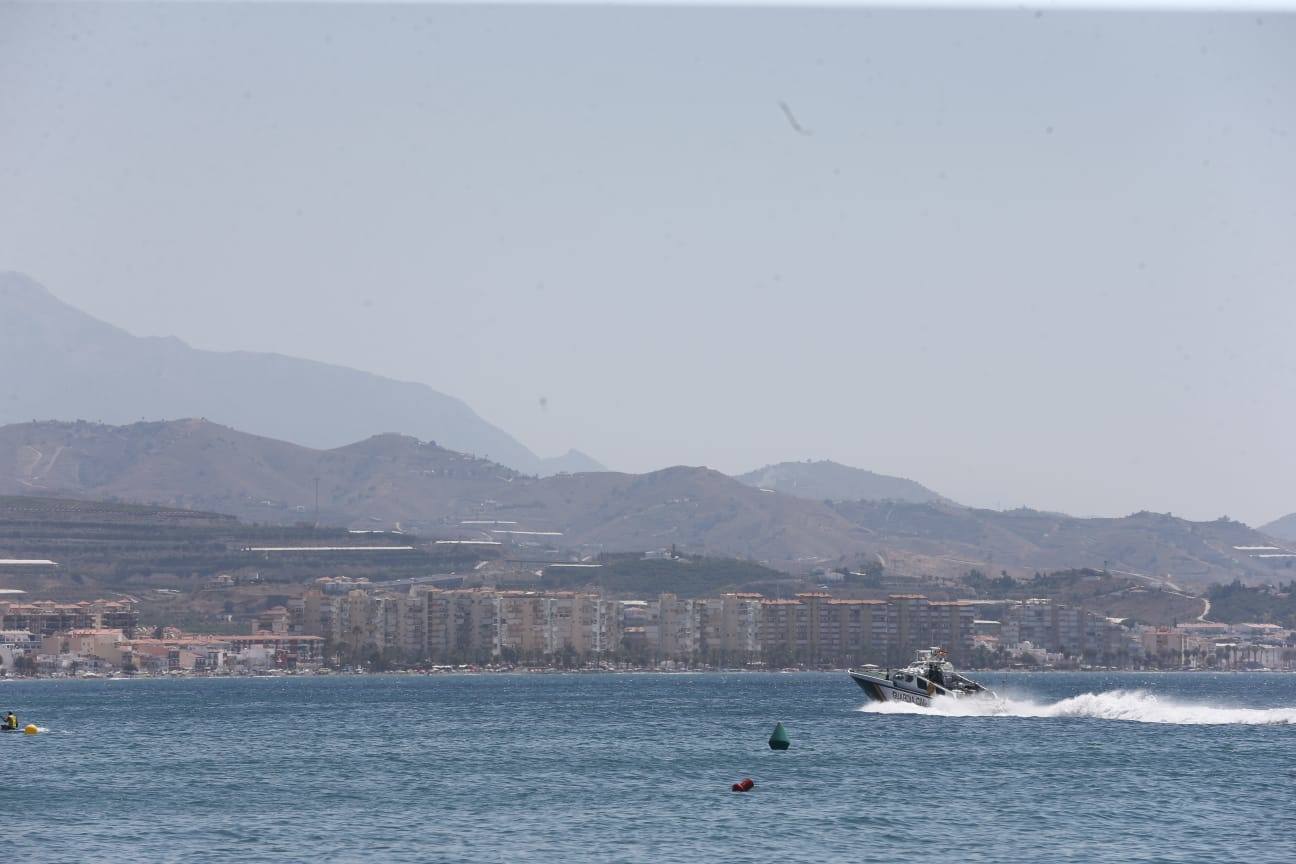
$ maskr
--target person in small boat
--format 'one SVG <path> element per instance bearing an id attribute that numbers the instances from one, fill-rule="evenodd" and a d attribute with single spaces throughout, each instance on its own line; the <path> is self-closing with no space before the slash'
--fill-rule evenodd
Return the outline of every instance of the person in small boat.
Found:
<path id="1" fill-rule="evenodd" d="M 938 664 L 931 664 L 928 671 L 928 679 L 932 682 L 942 687 L 946 686 L 943 674 Z"/>
<path id="2" fill-rule="evenodd" d="M 15 730 L 19 728 L 18 724 L 18 720 L 14 713 L 10 710 L 6 715 L 3 721 L 3 728 L 11 730 Z"/>

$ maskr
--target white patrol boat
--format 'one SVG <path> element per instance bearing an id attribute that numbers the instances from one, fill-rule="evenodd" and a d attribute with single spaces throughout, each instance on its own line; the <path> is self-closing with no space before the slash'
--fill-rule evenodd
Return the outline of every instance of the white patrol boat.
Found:
<path id="1" fill-rule="evenodd" d="M 849 671 L 849 675 L 874 702 L 901 701 L 925 707 L 930 706 L 932 699 L 941 697 L 962 698 L 982 694 L 994 696 L 993 692 L 981 685 L 956 673 L 944 650 L 938 647 L 918 650 L 915 660 L 903 669 L 882 671 L 868 668 Z"/>

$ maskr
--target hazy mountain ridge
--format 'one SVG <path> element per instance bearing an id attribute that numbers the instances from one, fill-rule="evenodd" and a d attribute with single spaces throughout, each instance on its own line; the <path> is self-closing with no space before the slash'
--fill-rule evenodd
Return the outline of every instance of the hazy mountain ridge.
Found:
<path id="1" fill-rule="evenodd" d="M 1291 559 L 1258 559 L 1244 548 L 1272 542 L 1267 536 L 1237 521 L 1193 522 L 1165 514 L 1142 512 L 1123 517 L 1083 518 L 1026 509 L 999 511 L 968 508 L 945 504 L 907 504 L 863 501 L 834 503 L 834 509 L 850 521 L 870 531 L 879 547 L 903 555 L 905 566 L 939 575 L 958 575 L 972 567 L 994 574 L 1005 569 L 1013 573 L 1090 568 L 1139 577 L 1150 585 L 1174 585 L 1194 588 L 1235 579 L 1256 583 L 1296 577 Z"/>
<path id="2" fill-rule="evenodd" d="M 912 480 L 880 474 L 827 460 L 818 461 L 784 462 L 765 466 L 735 477 L 741 482 L 752 487 L 770 489 L 799 497 L 820 501 L 889 500 L 921 503 L 945 500 L 939 494 Z"/>
<path id="3" fill-rule="evenodd" d="M 317 489 L 320 521 L 346 525 L 359 521 L 394 522 L 418 513 L 438 515 L 475 504 L 479 492 L 526 476 L 498 464 L 397 435 L 382 435 L 332 450 L 318 450 L 241 432 L 200 419 L 113 426 L 85 423 L 37 423 L 0 427 L 0 465 L 13 465 L 0 474 L 0 494 L 70 494 L 217 511 L 253 521 L 285 523 L 314 520 Z"/>
<path id="4" fill-rule="evenodd" d="M 512 488 L 500 498 L 499 517 L 563 530 L 562 544 L 589 547 L 596 551 L 646 550 L 676 545 L 691 551 L 753 559 L 787 568 L 838 554 L 838 550 L 854 548 L 867 541 L 868 534 L 819 503 L 760 492 L 712 469 L 678 466 L 640 475 L 609 472 L 558 476 Z"/>
<path id="5" fill-rule="evenodd" d="M 552 473 L 562 470 L 596 470 L 601 466 L 577 451 L 543 460 L 499 428 L 480 418 L 466 403 L 421 384 L 398 381 L 348 368 L 270 353 L 206 351 L 192 348 L 177 338 L 137 337 L 67 305 L 24 274 L 0 272 L 0 424 L 43 419 L 73 420 L 79 418 L 110 423 L 129 423 L 142 419 L 206 418 L 254 433 L 318 448 L 336 447 L 374 434 L 399 430 L 459 451 L 480 454 L 527 473 Z"/>
<path id="6" fill-rule="evenodd" d="M 820 504 L 759 492 L 707 468 L 673 468 L 640 476 L 611 472 L 564 474 L 541 479 L 406 436 L 383 435 L 324 452 L 247 434 L 200 419 L 117 427 L 85 423 L 36 423 L 0 427 L 0 494 L 68 495 L 156 503 L 230 513 L 246 520 L 287 524 L 314 519 L 316 478 L 321 521 L 361 527 L 389 527 L 397 522 L 440 537 L 501 540 L 512 530 L 559 531 L 559 535 L 537 535 L 543 542 L 621 551 L 657 548 L 675 543 L 699 551 L 787 562 L 828 549 L 849 548 L 867 539 L 864 533 Z M 486 527 L 475 523 L 497 521 L 516 524 Z"/>
<path id="7" fill-rule="evenodd" d="M 546 476 L 562 473 L 579 473 L 608 471 L 606 467 L 583 452 L 572 449 L 563 455 L 551 457 L 545 457 L 540 460 L 541 469 L 538 473 L 542 476 Z"/>
<path id="8" fill-rule="evenodd" d="M 1296 542 L 1296 513 L 1291 513 L 1264 525 L 1260 527 L 1260 531 L 1273 537 L 1290 542 Z"/>
<path id="9" fill-rule="evenodd" d="M 597 551 L 644 551 L 674 545 L 690 552 L 740 557 L 795 571 L 882 559 L 891 573 L 955 577 L 972 569 L 1017 574 L 1085 567 L 1135 575 L 1152 586 L 1196 587 L 1237 578 L 1253 584 L 1296 578 L 1292 559 L 1259 559 L 1244 549 L 1274 541 L 1240 523 L 1224 521 L 1195 523 L 1162 514 L 1142 513 L 1116 519 L 1084 519 L 1029 510 L 998 512 L 938 502 L 856 501 L 831 504 L 753 488 L 708 468 L 676 467 L 641 475 L 610 472 L 566 474 L 540 479 L 406 436 L 381 435 L 331 450 L 316 450 L 248 434 L 200 420 L 115 427 L 84 423 L 19 424 L 0 428 L 0 494 L 57 495 L 154 503 L 228 513 L 253 522 L 288 524 L 314 521 L 317 478 L 320 522 L 366 528 L 401 526 L 436 538 L 503 540 L 524 552 L 528 545 Z"/>

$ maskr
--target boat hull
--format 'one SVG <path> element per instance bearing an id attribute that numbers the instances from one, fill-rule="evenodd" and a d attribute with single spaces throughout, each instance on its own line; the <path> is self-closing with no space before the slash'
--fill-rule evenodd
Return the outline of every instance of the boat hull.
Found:
<path id="1" fill-rule="evenodd" d="M 883 702 L 904 702 L 924 707 L 930 707 L 932 698 L 927 695 L 898 687 L 889 680 L 853 671 L 849 673 L 852 678 L 872 701 Z"/>

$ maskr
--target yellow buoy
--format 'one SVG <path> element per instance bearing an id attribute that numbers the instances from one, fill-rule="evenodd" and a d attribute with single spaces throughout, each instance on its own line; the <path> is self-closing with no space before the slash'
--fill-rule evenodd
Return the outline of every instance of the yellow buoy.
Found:
<path id="1" fill-rule="evenodd" d="M 38 734 L 39 728 L 34 724 L 29 724 L 24 727 L 24 733 L 28 735 L 33 735 Z"/>

